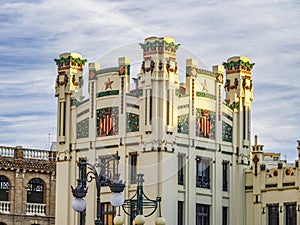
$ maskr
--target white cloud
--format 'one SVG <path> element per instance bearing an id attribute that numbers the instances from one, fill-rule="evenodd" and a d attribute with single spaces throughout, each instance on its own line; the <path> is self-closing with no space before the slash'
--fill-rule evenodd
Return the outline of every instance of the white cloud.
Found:
<path id="1" fill-rule="evenodd" d="M 300 82 L 299 76 L 300 50 L 300 3 L 296 0 L 265 0 L 225 1 L 217 0 L 205 1 L 201 0 L 175 1 L 145 1 L 129 0 L 121 1 L 91 0 L 75 2 L 70 0 L 61 1 L 57 0 L 47 1 L 4 0 L 0 9 L 0 23 L 1 27 L 0 48 L 2 59 L 0 66 L 1 89 L 0 94 L 0 114 L 3 130 L 9 126 L 8 132 L 0 133 L 0 143 L 9 140 L 13 143 L 20 142 L 32 144 L 33 138 L 18 133 L 23 129 L 13 126 L 36 126 L 37 131 L 43 126 L 39 133 L 45 137 L 53 128 L 53 116 L 56 112 L 56 100 L 54 96 L 54 86 L 56 71 L 53 59 L 63 52 L 77 51 L 90 61 L 104 60 L 104 56 L 109 55 L 111 50 L 141 42 L 148 36 L 172 36 L 185 49 L 201 61 L 201 65 L 210 69 L 212 65 L 220 64 L 229 57 L 235 55 L 246 55 L 256 64 L 253 70 L 255 97 L 252 125 L 253 133 L 258 133 L 267 150 L 275 149 L 296 151 L 295 139 L 300 139 L 299 123 L 300 100 L 299 96 Z M 7 116 L 12 111 L 20 114 L 35 113 L 44 115 L 35 119 L 43 119 L 42 125 L 34 121 L 33 117 L 16 122 Z M 40 135 L 40 140 L 37 146 L 46 146 Z M 52 123 L 47 123 L 48 118 Z"/>

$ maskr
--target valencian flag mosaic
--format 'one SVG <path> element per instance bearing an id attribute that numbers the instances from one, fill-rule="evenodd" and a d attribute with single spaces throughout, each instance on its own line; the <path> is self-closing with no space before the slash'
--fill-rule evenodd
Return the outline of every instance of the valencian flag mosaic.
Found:
<path id="1" fill-rule="evenodd" d="M 212 139 L 215 139 L 215 121 L 216 116 L 215 112 L 209 110 L 203 109 L 196 109 L 196 136 L 201 137 Z"/>
<path id="2" fill-rule="evenodd" d="M 99 109 L 97 111 L 97 130 L 98 136 L 109 136 L 118 134 L 119 124 L 119 111 L 118 107 L 109 107 L 105 108 Z"/>

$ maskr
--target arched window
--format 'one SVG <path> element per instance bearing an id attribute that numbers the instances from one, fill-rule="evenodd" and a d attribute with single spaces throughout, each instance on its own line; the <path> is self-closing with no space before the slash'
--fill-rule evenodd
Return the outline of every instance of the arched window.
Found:
<path id="1" fill-rule="evenodd" d="M 44 184 L 42 180 L 38 178 L 34 178 L 30 180 L 27 187 L 27 202 L 30 203 L 44 203 Z"/>
<path id="2" fill-rule="evenodd" d="M 0 177 L 0 201 L 9 201 L 9 182 L 8 178 L 2 175 Z M 0 224 L 1 225 L 1 222 Z"/>

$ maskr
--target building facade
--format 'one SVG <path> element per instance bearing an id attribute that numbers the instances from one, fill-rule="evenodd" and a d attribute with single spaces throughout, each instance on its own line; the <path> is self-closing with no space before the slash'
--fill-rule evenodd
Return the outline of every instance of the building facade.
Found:
<path id="1" fill-rule="evenodd" d="M 56 167 L 55 162 L 56 151 L 50 151 L 24 148 L 20 146 L 14 147 L 0 146 L 0 225 L 53 225 L 55 222 L 55 175 Z"/>
<path id="2" fill-rule="evenodd" d="M 245 194 L 246 202 L 246 215 L 247 221 L 246 225 L 251 225 L 255 224 L 260 225 L 296 225 L 300 223 L 300 191 L 299 186 L 300 180 L 299 163 L 299 157 L 295 164 L 287 164 L 285 160 L 280 160 L 280 154 L 266 153 L 263 152 L 263 145 L 259 145 L 256 138 L 252 151 L 252 156 L 253 166 L 245 172 L 245 177 L 246 181 L 245 185 L 246 195 Z M 298 158 L 300 155 L 300 141 L 298 141 Z"/>
<path id="3" fill-rule="evenodd" d="M 78 216 L 71 207 L 73 199 L 70 186 L 75 186 L 78 175 L 76 163 L 80 157 L 85 157 L 92 165 L 118 152 L 121 157 L 120 167 L 121 179 L 126 182 L 125 199 L 129 198 L 136 192 L 136 173 L 143 173 L 145 181 L 144 186 L 145 193 L 154 200 L 156 196 L 162 196 L 162 215 L 166 218 L 167 224 L 198 224 L 209 225 L 245 224 L 245 187 L 244 171 L 250 164 L 250 142 L 251 104 L 253 100 L 252 69 L 254 65 L 248 58 L 241 56 L 231 57 L 221 65 L 213 66 L 211 71 L 198 68 L 197 59 L 186 59 L 186 69 L 185 84 L 179 83 L 176 51 L 180 46 L 170 37 L 148 37 L 141 45 L 143 62 L 140 71 L 134 81 L 136 85 L 135 90 L 130 90 L 130 61 L 127 57 L 119 58 L 116 67 L 102 69 L 99 62 L 89 63 L 89 78 L 88 82 L 89 98 L 82 101 L 83 69 L 86 62 L 79 53 L 63 53 L 55 61 L 58 67 L 55 94 L 58 100 L 57 147 L 57 187 L 60 191 L 56 193 L 56 224 L 77 224 Z M 96 208 L 94 184 L 90 184 L 87 196 L 86 223 L 93 224 Z M 102 187 L 101 201 L 108 210 L 104 212 L 104 224 L 110 224 L 115 211 L 109 204 L 109 187 Z M 155 215 L 147 218 L 147 224 L 154 224 Z M 125 224 L 129 224 L 130 219 L 126 217 Z"/>

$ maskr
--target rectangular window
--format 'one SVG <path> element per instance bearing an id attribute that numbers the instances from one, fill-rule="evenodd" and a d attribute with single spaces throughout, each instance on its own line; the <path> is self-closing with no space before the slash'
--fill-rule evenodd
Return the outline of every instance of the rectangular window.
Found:
<path id="1" fill-rule="evenodd" d="M 113 225 L 113 220 L 116 214 L 116 212 L 115 207 L 114 207 L 108 202 L 109 203 L 105 202 L 107 203 L 101 203 L 101 212 L 102 224 L 105 225 Z"/>
<path id="2" fill-rule="evenodd" d="M 117 168 L 117 161 L 115 160 L 110 160 L 112 159 L 112 155 L 107 155 L 105 156 L 99 156 L 99 160 L 100 164 L 99 167 L 101 167 L 101 172 L 104 177 L 108 179 L 113 180 L 115 179 L 115 175 L 118 173 Z M 108 184 L 104 183 L 106 184 L 102 184 L 102 186 L 107 186 Z"/>
<path id="3" fill-rule="evenodd" d="M 223 161 L 222 168 L 223 169 L 222 174 L 222 182 L 223 186 L 222 189 L 224 191 L 228 191 L 229 181 L 228 183 L 229 177 L 229 173 L 228 169 L 229 163 L 228 161 Z"/>
<path id="4" fill-rule="evenodd" d="M 197 164 L 196 169 L 197 169 L 196 174 L 197 174 L 196 179 L 196 187 L 205 188 L 210 188 L 210 159 L 207 159 L 198 157 L 196 161 Z"/>
<path id="5" fill-rule="evenodd" d="M 180 154 L 178 156 L 178 185 L 184 185 L 184 169 L 185 159 L 185 155 L 181 154 Z"/>
<path id="6" fill-rule="evenodd" d="M 200 204 L 196 204 L 196 225 L 209 225 L 210 223 L 209 224 L 210 218 L 209 218 L 210 216 L 210 206 L 208 205 Z"/>
<path id="7" fill-rule="evenodd" d="M 222 225 L 227 225 L 228 223 L 228 207 L 222 207 Z"/>
<path id="8" fill-rule="evenodd" d="M 152 125 L 152 115 L 153 111 L 152 113 L 153 108 L 152 110 L 153 102 L 152 90 L 150 90 L 150 102 L 149 106 L 150 110 L 149 108 L 150 113 L 149 111 L 150 115 L 149 114 L 150 119 L 149 117 L 150 122 L 150 125 Z"/>
<path id="9" fill-rule="evenodd" d="M 284 224 L 289 225 L 296 225 L 297 223 L 297 218 L 296 203 L 286 203 L 285 206 L 285 219 L 286 223 Z"/>
<path id="10" fill-rule="evenodd" d="M 268 225 L 279 225 L 279 209 L 278 204 L 274 205 L 269 205 L 267 206 L 268 212 Z"/>
<path id="11" fill-rule="evenodd" d="M 178 225 L 184 225 L 184 202 L 182 201 L 178 201 Z"/>
<path id="12" fill-rule="evenodd" d="M 130 158 L 129 160 L 130 166 L 130 184 L 134 184 L 136 183 L 137 175 L 137 153 L 135 152 L 136 153 L 131 153 L 129 154 Z"/>

